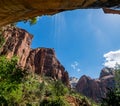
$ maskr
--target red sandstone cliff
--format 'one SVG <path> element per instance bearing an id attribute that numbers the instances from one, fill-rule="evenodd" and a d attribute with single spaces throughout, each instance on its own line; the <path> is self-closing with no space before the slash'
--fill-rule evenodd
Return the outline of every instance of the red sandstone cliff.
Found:
<path id="1" fill-rule="evenodd" d="M 38 74 L 48 76 L 50 76 L 55 79 L 59 79 L 63 81 L 64 83 L 68 85 L 69 83 L 69 78 L 68 74 L 65 70 L 65 69 L 57 59 L 55 55 L 55 53 L 54 49 L 46 48 L 38 48 L 36 49 L 32 49 L 30 52 L 26 62 L 26 68 L 31 71 L 33 71 Z"/>
<path id="2" fill-rule="evenodd" d="M 81 93 L 85 95 L 86 96 L 91 98 L 97 102 L 101 101 L 101 99 L 103 96 L 104 98 L 107 91 L 106 87 L 107 88 L 108 87 L 112 88 L 111 87 L 113 88 L 115 83 L 114 80 L 114 70 L 110 68 L 103 68 L 100 74 L 100 77 L 97 79 L 91 79 L 90 77 L 86 76 L 85 75 L 80 78 L 76 86 L 76 90 Z"/>
<path id="3" fill-rule="evenodd" d="M 55 53 L 54 49 L 47 48 L 43 48 L 31 49 L 30 47 L 33 36 L 26 31 L 22 29 L 14 27 L 8 26 L 2 29 L 4 30 L 2 34 L 4 36 L 5 40 L 5 42 L 0 52 L 1 55 L 5 55 L 9 58 L 13 57 L 15 55 L 19 57 L 19 61 L 18 64 L 23 67 L 28 69 L 28 70 L 36 73 L 40 75 L 44 75 L 49 76 L 55 79 L 59 79 L 63 81 L 66 85 L 69 85 L 69 76 L 67 72 L 65 69 L 57 59 L 55 55 Z"/>
<path id="4" fill-rule="evenodd" d="M 4 27 L 3 30 L 4 30 L 2 34 L 4 36 L 5 40 L 5 42 L 1 50 L 0 49 L 0 54 L 3 55 L 5 55 L 9 58 L 13 57 L 14 55 L 18 57 L 19 59 L 19 65 L 23 67 L 25 67 L 26 61 L 28 56 L 31 49 L 30 47 L 33 36 L 26 31 L 22 29 L 17 28 L 13 26 L 14 27 L 7 25 L 9 26 Z"/>

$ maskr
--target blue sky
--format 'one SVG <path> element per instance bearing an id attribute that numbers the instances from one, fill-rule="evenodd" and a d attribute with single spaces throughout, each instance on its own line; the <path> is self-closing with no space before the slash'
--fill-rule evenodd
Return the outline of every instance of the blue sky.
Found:
<path id="1" fill-rule="evenodd" d="M 25 24 L 21 22 L 17 24 L 20 27 L 27 30 L 30 33 L 34 35 L 33 41 L 32 44 L 32 48 L 43 47 L 50 48 L 54 48 L 56 53 L 56 55 L 59 60 L 63 65 L 69 73 L 70 77 L 71 76 L 79 77 L 78 78 L 84 74 L 89 76 L 93 78 L 95 78 L 99 77 L 100 70 L 105 66 L 103 65 L 110 66 L 110 62 L 114 60 L 114 64 L 117 61 L 113 59 L 115 58 L 116 54 L 118 54 L 116 58 L 118 63 L 119 63 L 120 59 L 118 59 L 120 53 L 119 48 L 120 50 L 120 15 L 104 14 L 102 10 L 98 10 L 86 9 L 87 10 L 82 9 L 84 10 L 79 10 L 69 11 L 61 13 L 51 16 L 44 16 L 40 17 L 36 25 L 31 26 L 27 23 L 28 24 Z"/>

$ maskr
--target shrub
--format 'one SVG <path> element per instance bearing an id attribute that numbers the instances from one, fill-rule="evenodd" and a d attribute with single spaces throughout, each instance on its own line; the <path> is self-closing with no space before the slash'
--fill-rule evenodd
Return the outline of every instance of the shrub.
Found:
<path id="1" fill-rule="evenodd" d="M 68 89 L 59 79 L 57 82 L 56 80 L 53 84 L 53 90 L 55 95 L 58 96 L 63 96 L 68 93 Z"/>
<path id="2" fill-rule="evenodd" d="M 101 106 L 120 106 L 120 91 L 119 93 L 117 89 L 112 89 L 108 88 L 107 87 L 108 91 L 105 98 L 102 98 L 102 101 Z M 117 92 L 116 93 L 116 91 L 117 91 Z"/>
<path id="3" fill-rule="evenodd" d="M 61 97 L 57 97 L 55 98 L 54 96 L 54 99 L 47 99 L 49 100 L 45 99 L 40 103 L 40 106 L 68 106 L 68 103 L 63 100 L 65 99 Z"/>
<path id="4" fill-rule="evenodd" d="M 0 56 L 0 103 L 5 103 L 7 102 L 12 103 L 14 100 L 14 103 L 17 99 L 18 101 L 18 98 L 21 98 L 21 92 L 18 91 L 20 85 L 22 81 L 22 80 L 26 74 L 26 71 L 23 71 L 17 64 L 17 58 L 8 59 L 4 56 Z"/>

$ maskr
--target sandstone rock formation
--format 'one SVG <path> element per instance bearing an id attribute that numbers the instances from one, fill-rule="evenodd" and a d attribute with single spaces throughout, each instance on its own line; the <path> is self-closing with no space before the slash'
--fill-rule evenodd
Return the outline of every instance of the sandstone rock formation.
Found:
<path id="1" fill-rule="evenodd" d="M 80 78 L 76 86 L 76 90 L 81 93 L 85 95 L 86 96 L 91 98 L 97 102 L 100 102 L 102 97 L 103 97 L 107 96 L 105 95 L 107 91 L 107 87 L 112 88 L 114 88 L 115 84 L 114 79 L 114 70 L 110 68 L 103 68 L 101 72 L 100 77 L 97 79 L 91 79 L 90 77 L 86 76 L 85 75 Z"/>
<path id="2" fill-rule="evenodd" d="M 40 75 L 44 75 L 49 76 L 55 79 L 59 79 L 63 81 L 66 85 L 69 85 L 69 76 L 67 72 L 65 69 L 57 59 L 55 55 L 55 53 L 54 49 L 47 48 L 43 48 L 31 49 L 30 47 L 33 36 L 26 31 L 22 29 L 14 27 L 8 26 L 2 29 L 4 30 L 2 34 L 4 36 L 5 40 L 5 42 L 3 46 L 0 51 L 0 55 L 5 55 L 9 58 L 13 57 L 14 55 L 18 56 L 19 60 L 18 64 L 24 68 L 26 68 L 30 71 L 34 72 Z"/>
<path id="3" fill-rule="evenodd" d="M 30 52 L 26 62 L 26 68 L 31 71 L 33 71 L 38 74 L 48 76 L 50 76 L 55 79 L 63 79 L 61 80 L 67 84 L 65 85 L 69 85 L 69 78 L 68 74 L 65 70 L 65 69 L 60 63 L 57 59 L 55 55 L 55 53 L 54 49 L 46 48 L 39 48 L 35 49 L 32 49 Z"/>
<path id="4" fill-rule="evenodd" d="M 13 57 L 14 55 L 17 56 L 18 56 L 19 60 L 19 65 L 23 67 L 25 67 L 26 61 L 28 56 L 31 49 L 30 47 L 33 36 L 26 31 L 25 30 L 14 27 L 7 25 L 9 26 L 4 27 L 3 30 L 4 30 L 2 34 L 4 36 L 5 40 L 5 42 L 1 50 L 0 49 L 0 54 L 3 55 L 5 55 L 9 58 Z"/>
<path id="5" fill-rule="evenodd" d="M 106 67 L 102 69 L 99 77 L 101 79 L 106 76 L 110 76 L 110 75 L 114 76 L 115 75 L 115 71 L 112 71 L 115 69 L 111 68 L 108 68 Z"/>
<path id="6" fill-rule="evenodd" d="M 120 2 L 120 0 L 0 0 L 0 27 L 17 21 L 29 19 L 36 16 L 47 15 L 52 15 L 63 11 L 76 9 L 80 9 L 93 8 L 93 9 L 100 8 L 106 8 L 115 7 L 119 8 Z"/>
<path id="7" fill-rule="evenodd" d="M 103 8 L 104 13 L 109 14 L 120 14 L 120 10 L 118 10 L 107 8 Z"/>

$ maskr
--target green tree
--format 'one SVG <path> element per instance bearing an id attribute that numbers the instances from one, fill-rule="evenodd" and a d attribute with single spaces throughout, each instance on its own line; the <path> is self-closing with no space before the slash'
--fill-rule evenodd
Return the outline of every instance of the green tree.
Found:
<path id="1" fill-rule="evenodd" d="M 18 92 L 19 87 L 22 81 L 24 76 L 25 76 L 26 72 L 27 71 L 23 71 L 17 64 L 17 58 L 8 59 L 4 56 L 0 56 L 0 103 L 8 102 L 11 103 L 15 103 L 20 97 L 21 99 L 21 92 Z M 18 97 L 17 95 L 18 93 Z"/>
<path id="2" fill-rule="evenodd" d="M 53 85 L 53 91 L 56 96 L 63 96 L 68 93 L 68 88 L 59 80 L 58 80 L 54 82 Z"/>
<path id="3" fill-rule="evenodd" d="M 118 65 L 115 71 L 115 84 L 116 92 L 119 92 L 120 93 L 120 65 Z M 119 94 L 119 95 L 120 95 L 120 94 Z"/>
<path id="4" fill-rule="evenodd" d="M 44 99 L 40 104 L 40 106 L 69 106 L 68 103 L 64 100 L 65 99 L 61 97 L 57 97 L 53 99 Z"/>
<path id="5" fill-rule="evenodd" d="M 18 101 L 23 105 L 28 104 L 33 105 L 31 106 L 37 105 L 43 100 L 45 91 L 45 86 L 44 82 L 40 82 L 39 80 L 39 76 L 35 74 L 34 75 L 30 73 L 26 76 L 26 77 L 24 81 L 21 85 L 22 92 L 22 96 L 21 101 Z"/>
<path id="6" fill-rule="evenodd" d="M 38 19 L 38 17 L 33 17 L 33 18 L 26 20 L 23 21 L 24 23 L 28 23 L 27 22 L 31 25 L 33 25 L 37 23 Z"/>
<path id="7" fill-rule="evenodd" d="M 28 20 L 31 26 L 32 25 L 33 25 L 37 23 L 38 17 L 34 17 Z"/>
<path id="8" fill-rule="evenodd" d="M 68 106 L 68 102 L 66 101 L 64 96 L 68 93 L 68 88 L 59 80 L 55 81 L 50 78 L 46 77 L 45 76 L 44 80 L 46 84 L 45 91 L 45 99 L 44 97 L 43 101 L 40 102 L 40 106 Z"/>
<path id="9" fill-rule="evenodd" d="M 106 95 L 106 98 L 102 98 L 102 101 L 101 106 L 120 106 L 120 92 L 115 92 L 118 90 L 116 89 L 112 89 L 108 88 L 108 91 Z"/>
<path id="10" fill-rule="evenodd" d="M 102 102 L 101 106 L 119 106 L 120 104 L 120 65 L 117 64 L 115 68 L 115 87 L 113 88 L 107 88 L 108 90 L 107 94 L 106 92 L 106 97 L 104 98 L 102 98 Z"/>
<path id="11" fill-rule="evenodd" d="M 25 70 L 22 70 L 17 64 L 17 58 L 8 59 L 4 56 L 0 56 L 0 104 L 7 104 L 12 105 L 16 104 L 23 105 L 28 105 L 28 104 L 33 106 L 40 103 L 44 96 L 45 86 L 44 82 L 39 82 L 41 81 L 39 76 L 35 74 L 29 73 Z"/>

